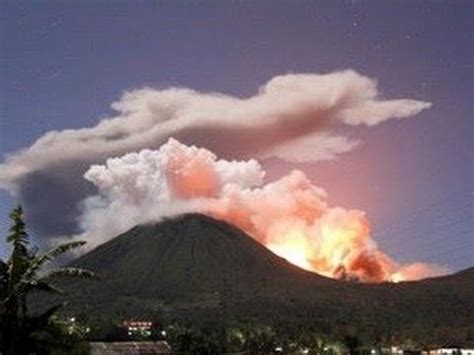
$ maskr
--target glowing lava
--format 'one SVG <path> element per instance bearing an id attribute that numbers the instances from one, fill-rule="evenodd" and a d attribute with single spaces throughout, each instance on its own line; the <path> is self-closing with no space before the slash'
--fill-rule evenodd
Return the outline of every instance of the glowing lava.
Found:
<path id="1" fill-rule="evenodd" d="M 311 258 L 311 247 L 303 233 L 300 231 L 295 229 L 287 233 L 284 238 L 284 241 L 279 243 L 267 244 L 266 247 L 274 253 L 290 262 L 299 267 L 309 271 L 314 271 L 314 269 L 310 262 Z"/>
<path id="2" fill-rule="evenodd" d="M 404 280 L 403 276 L 399 273 L 393 273 L 391 276 L 389 281 L 394 283 L 398 283 L 404 281 Z"/>
<path id="3" fill-rule="evenodd" d="M 144 150 L 138 153 L 130 153 L 121 158 L 109 159 L 105 165 L 92 166 L 84 176 L 99 188 L 99 195 L 88 198 L 84 203 L 86 213 L 82 216 L 81 225 L 93 235 L 102 235 L 113 227 L 116 235 L 142 222 L 149 222 L 165 216 L 189 212 L 199 212 L 227 222 L 238 227 L 276 254 L 304 269 L 334 278 L 357 280 L 364 282 L 374 282 L 410 280 L 439 274 L 441 270 L 422 263 L 399 265 L 380 249 L 370 235 L 370 224 L 363 211 L 330 205 L 325 191 L 317 186 L 301 171 L 295 170 L 277 180 L 265 182 L 265 172 L 256 160 L 242 161 L 219 160 L 210 150 L 182 144 L 175 140 L 171 139 L 158 150 Z"/>

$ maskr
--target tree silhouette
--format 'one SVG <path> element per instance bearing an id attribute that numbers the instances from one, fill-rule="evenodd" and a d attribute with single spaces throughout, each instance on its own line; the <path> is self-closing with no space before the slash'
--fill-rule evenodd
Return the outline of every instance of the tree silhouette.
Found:
<path id="1" fill-rule="evenodd" d="M 31 345 L 27 338 L 40 327 L 47 325 L 50 318 L 62 305 L 52 307 L 41 315 L 36 317 L 29 317 L 27 307 L 27 295 L 34 290 L 38 290 L 59 294 L 64 292 L 53 284 L 53 280 L 59 276 L 78 277 L 94 277 L 93 273 L 87 270 L 72 268 L 60 268 L 45 273 L 41 273 L 42 268 L 61 254 L 84 245 L 84 241 L 72 242 L 60 245 L 40 255 L 36 255 L 36 251 L 29 248 L 29 236 L 25 228 L 22 208 L 19 206 L 14 209 L 10 215 L 12 223 L 7 240 L 12 246 L 11 255 L 7 261 L 0 260 L 0 314 L 2 327 L 0 341 L 0 351 L 6 354 L 19 354 L 32 349 L 24 349 L 27 344 Z"/>

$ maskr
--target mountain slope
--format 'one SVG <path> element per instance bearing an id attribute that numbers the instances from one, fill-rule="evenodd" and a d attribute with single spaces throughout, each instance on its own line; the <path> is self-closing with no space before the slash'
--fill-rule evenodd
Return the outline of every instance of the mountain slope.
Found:
<path id="1" fill-rule="evenodd" d="M 197 322 L 213 319 L 217 321 L 240 320 L 257 320 L 270 323 L 277 322 L 332 324 L 357 324 L 376 329 L 381 327 L 397 329 L 409 326 L 436 327 L 445 324 L 458 327 L 469 326 L 474 316 L 474 269 L 446 277 L 395 284 L 365 284 L 337 281 L 302 270 L 273 254 L 242 231 L 224 222 L 196 214 L 190 214 L 156 224 L 136 227 L 74 261 L 71 265 L 96 271 L 101 280 L 84 282 L 64 282 L 72 299 L 67 312 L 122 317 L 155 317 L 173 320 L 189 320 Z"/>
<path id="2" fill-rule="evenodd" d="M 132 293 L 137 296 L 156 296 L 178 298 L 186 298 L 188 294 L 230 291 L 245 294 L 275 289 L 300 282 L 334 284 L 334 280 L 304 271 L 275 255 L 238 229 L 224 222 L 215 220 L 205 216 L 196 214 L 189 214 L 173 220 L 169 220 L 155 225 L 138 226 L 76 260 L 72 265 L 91 269 L 97 272 L 103 280 L 114 285 L 124 293 Z"/>

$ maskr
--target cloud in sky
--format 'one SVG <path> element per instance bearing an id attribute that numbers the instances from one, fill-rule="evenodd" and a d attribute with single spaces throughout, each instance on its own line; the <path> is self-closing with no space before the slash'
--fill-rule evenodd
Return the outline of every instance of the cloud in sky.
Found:
<path id="1" fill-rule="evenodd" d="M 207 93 L 181 88 L 158 90 L 147 88 L 127 92 L 111 106 L 117 115 L 101 120 L 95 127 L 57 131 L 50 131 L 41 137 L 31 146 L 8 155 L 0 168 L 0 185 L 14 194 L 26 207 L 28 220 L 39 234 L 51 236 L 73 233 L 78 230 L 76 220 L 78 213 L 77 202 L 94 193 L 95 189 L 91 184 L 83 179 L 83 175 L 90 165 L 103 162 L 108 158 L 118 156 L 145 148 L 155 149 L 164 144 L 169 137 L 174 137 L 187 144 L 194 144 L 208 148 L 220 156 L 230 159 L 264 158 L 274 156 L 292 162 L 310 161 L 330 159 L 355 147 L 359 141 L 335 134 L 334 128 L 341 125 L 360 125 L 373 126 L 389 119 L 410 117 L 429 107 L 430 103 L 408 99 L 396 100 L 385 100 L 378 97 L 376 81 L 351 70 L 322 74 L 289 74 L 274 77 L 260 88 L 257 94 L 246 99 L 218 93 Z M 50 221 L 51 215 L 55 215 L 55 222 Z"/>
<path id="2" fill-rule="evenodd" d="M 298 163 L 302 162 L 321 161 L 334 159 L 339 155 L 350 151 L 356 147 L 361 141 L 338 135 L 316 132 L 285 142 L 269 148 L 267 151 L 263 151 L 260 155 L 261 158 L 277 157 L 285 161 Z"/>

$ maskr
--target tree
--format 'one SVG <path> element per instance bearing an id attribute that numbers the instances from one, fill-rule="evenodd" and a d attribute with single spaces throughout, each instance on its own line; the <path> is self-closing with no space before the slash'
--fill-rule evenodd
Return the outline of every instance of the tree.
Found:
<path id="1" fill-rule="evenodd" d="M 244 335 L 246 339 L 246 345 L 245 343 L 246 350 L 251 352 L 253 354 L 272 354 L 277 346 L 277 340 L 275 331 L 269 326 L 259 325 L 249 325 L 245 331 L 244 330 Z"/>
<path id="2" fill-rule="evenodd" d="M 85 244 L 83 241 L 78 241 L 62 244 L 40 255 L 36 255 L 36 250 L 29 249 L 29 237 L 26 231 L 23 219 L 23 209 L 19 206 L 14 209 L 10 215 L 12 223 L 7 240 L 12 246 L 11 255 L 7 261 L 0 260 L 0 315 L 2 322 L 0 350 L 7 354 L 20 354 L 25 351 L 31 352 L 33 349 L 25 349 L 25 345 L 34 346 L 28 342 L 30 335 L 36 332 L 39 328 L 43 328 L 48 326 L 51 316 L 59 309 L 61 305 L 53 307 L 37 317 L 28 317 L 27 295 L 36 290 L 62 294 L 62 290 L 56 287 L 53 282 L 58 276 L 79 277 L 94 277 L 91 271 L 75 268 L 61 268 L 41 273 L 43 267 L 60 255 Z"/>
<path id="3" fill-rule="evenodd" d="M 219 340 L 215 332 L 207 330 L 208 331 L 194 327 L 188 327 L 175 324 L 168 327 L 166 331 L 167 335 L 167 340 L 170 344 L 173 350 L 177 352 L 184 352 L 193 355 L 214 355 L 221 354 Z"/>

